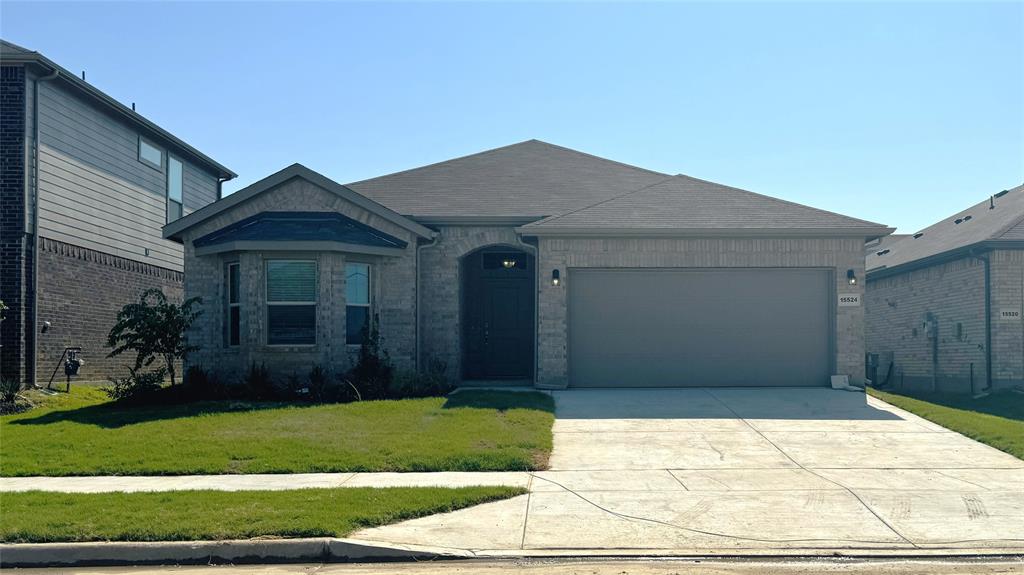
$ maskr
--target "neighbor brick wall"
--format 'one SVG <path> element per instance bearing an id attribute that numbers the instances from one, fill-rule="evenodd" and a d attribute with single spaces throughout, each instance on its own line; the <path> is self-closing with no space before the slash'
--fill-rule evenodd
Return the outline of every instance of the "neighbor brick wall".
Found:
<path id="1" fill-rule="evenodd" d="M 567 288 L 565 282 L 557 288 L 543 278 L 550 277 L 551 269 L 560 269 L 563 278 L 571 281 L 567 269 L 594 267 L 695 267 L 702 268 L 725 267 L 814 267 L 835 269 L 836 293 L 863 293 L 863 281 L 856 286 L 848 286 L 845 270 L 851 269 L 863 280 L 865 259 L 862 238 L 822 239 L 775 239 L 565 238 L 541 238 L 539 244 L 539 310 L 538 385 L 551 388 L 565 387 L 568 383 L 567 348 Z M 864 380 L 864 307 L 835 307 L 835 368 L 837 373 L 848 374 L 854 382 Z"/>
<path id="2" fill-rule="evenodd" d="M 0 71 L 0 297 L 10 309 L 5 313 L 6 320 L 0 324 L 0 376 L 16 378 L 20 381 L 25 381 L 26 324 L 28 319 L 26 296 L 29 253 L 30 245 L 25 234 L 26 205 L 25 200 L 25 131 L 26 93 L 24 68 L 20 66 L 1 66 Z"/>
<path id="3" fill-rule="evenodd" d="M 109 377 L 125 375 L 134 358 L 130 353 L 111 359 L 107 358 L 106 339 L 122 306 L 137 300 L 144 290 L 159 287 L 171 301 L 180 302 L 183 294 L 183 273 L 80 247 L 43 237 L 40 245 L 39 296 L 39 322 L 49 321 L 52 325 L 48 333 L 39 335 L 39 382 L 45 385 L 66 346 L 81 346 L 85 363 L 78 377 L 79 381 L 103 381 Z M 57 380 L 63 380 L 63 371 L 59 370 Z"/>
<path id="4" fill-rule="evenodd" d="M 971 367 L 973 363 L 974 391 L 980 390 L 986 383 L 984 262 L 977 258 L 967 257 L 868 282 L 867 303 L 867 344 L 869 352 L 880 354 L 880 379 L 888 367 L 887 357 L 891 354 L 894 365 L 894 384 L 916 389 L 931 389 L 933 373 L 939 390 L 967 393 L 971 391 Z M 1021 310 L 1024 306 L 1024 250 L 997 250 L 989 253 L 991 264 L 991 287 L 993 386 L 999 388 L 1024 384 L 1024 321 L 1002 319 L 1002 309 Z M 923 331 L 926 313 L 932 313 L 938 323 L 937 371 L 933 368 L 931 342 Z"/>
<path id="5" fill-rule="evenodd" d="M 185 233 L 185 296 L 202 296 L 205 312 L 189 332 L 189 342 L 200 346 L 200 350 L 189 358 L 189 363 L 217 372 L 225 378 L 239 378 L 252 363 L 263 364 L 278 377 L 305 376 L 315 364 L 338 374 L 352 366 L 358 347 L 345 344 L 345 289 L 344 266 L 348 258 L 373 263 L 372 279 L 374 311 L 378 318 L 382 344 L 399 370 L 415 370 L 416 236 L 409 231 L 305 180 L 295 179 L 262 194 L 198 225 Z M 328 252 L 243 252 L 239 254 L 196 256 L 192 243 L 195 239 L 263 211 L 323 211 L 343 214 L 408 242 L 408 246 L 401 256 L 369 256 Z M 265 261 L 270 258 L 315 259 L 318 263 L 319 296 L 316 346 L 266 346 Z M 234 349 L 225 346 L 225 266 L 228 261 L 239 261 L 241 275 L 240 296 L 243 303 L 241 318 L 242 345 Z"/>
<path id="6" fill-rule="evenodd" d="M 1001 309 L 1016 310 L 1024 309 L 1024 250 L 996 250 L 991 253 L 992 311 L 993 383 L 993 387 L 1002 388 L 1024 384 L 1024 323 L 1020 320 L 1007 320 L 1002 318 L 1000 313 Z"/>
<path id="7" fill-rule="evenodd" d="M 974 258 L 964 258 L 868 282 L 866 296 L 866 343 L 868 352 L 880 354 L 879 379 L 885 379 L 890 361 L 894 364 L 892 383 L 914 389 L 931 389 L 933 373 L 939 390 L 970 392 L 971 368 L 973 363 L 975 384 L 980 389 L 985 383 L 984 263 Z M 937 372 L 933 366 L 933 344 L 924 325 L 929 313 L 937 323 Z"/>

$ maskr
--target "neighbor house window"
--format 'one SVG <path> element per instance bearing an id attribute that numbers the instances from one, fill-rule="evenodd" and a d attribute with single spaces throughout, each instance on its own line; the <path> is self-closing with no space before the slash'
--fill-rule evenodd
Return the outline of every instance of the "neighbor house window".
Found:
<path id="1" fill-rule="evenodd" d="M 240 272 L 240 267 L 239 263 L 228 263 L 227 268 L 226 279 L 227 287 L 226 291 L 227 299 L 226 326 L 226 342 L 228 346 L 238 346 L 240 343 L 240 296 L 239 292 Z"/>
<path id="2" fill-rule="evenodd" d="M 363 343 L 365 329 L 370 318 L 370 265 L 363 263 L 347 263 L 345 267 L 346 277 L 346 340 L 348 344 L 358 345 Z"/>
<path id="3" fill-rule="evenodd" d="M 138 158 L 140 162 L 146 163 L 159 170 L 163 168 L 163 151 L 140 136 L 139 143 Z"/>
<path id="4" fill-rule="evenodd" d="M 316 343 L 317 268 L 316 261 L 300 260 L 269 260 L 266 267 L 267 315 L 267 344 L 272 345 L 311 345 Z"/>
<path id="5" fill-rule="evenodd" d="M 166 214 L 168 223 L 172 222 L 182 217 L 183 213 L 183 166 L 182 162 L 171 156 L 168 159 L 167 182 L 167 199 Z"/>

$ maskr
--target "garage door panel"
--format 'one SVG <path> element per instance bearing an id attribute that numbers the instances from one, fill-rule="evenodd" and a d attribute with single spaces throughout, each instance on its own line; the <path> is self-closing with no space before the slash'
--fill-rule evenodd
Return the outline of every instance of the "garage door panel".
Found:
<path id="1" fill-rule="evenodd" d="M 829 375 L 831 275 L 826 269 L 748 269 L 724 270 L 691 269 L 571 270 L 569 280 L 569 356 L 571 385 L 579 387 L 647 386 L 754 386 L 825 385 Z"/>

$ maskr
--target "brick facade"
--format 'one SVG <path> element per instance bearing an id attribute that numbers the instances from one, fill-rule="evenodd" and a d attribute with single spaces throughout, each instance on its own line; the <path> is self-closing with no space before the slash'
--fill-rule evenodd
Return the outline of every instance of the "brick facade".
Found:
<path id="1" fill-rule="evenodd" d="M 263 364 L 277 376 L 305 376 L 315 364 L 338 374 L 350 368 L 359 348 L 345 343 L 345 263 L 349 258 L 372 264 L 371 277 L 373 312 L 378 318 L 382 342 L 398 370 L 414 370 L 416 358 L 416 283 L 415 279 L 416 237 L 408 231 L 305 180 L 294 179 L 187 230 L 183 239 L 185 246 L 185 292 L 187 297 L 200 296 L 204 301 L 204 312 L 189 334 L 190 342 L 200 346 L 200 351 L 190 357 L 189 363 L 214 371 L 226 378 L 240 378 L 252 363 Z M 329 211 L 343 214 L 408 242 L 408 246 L 402 256 L 371 256 L 330 252 L 242 252 L 237 254 L 196 256 L 191 241 L 262 211 Z M 314 259 L 318 266 L 317 344 L 311 346 L 266 346 L 265 261 L 279 258 Z M 241 346 L 228 348 L 225 339 L 226 300 L 224 291 L 226 264 L 235 261 L 240 263 Z"/>
<path id="2" fill-rule="evenodd" d="M 857 238 L 831 239 L 737 239 L 541 238 L 539 244 L 539 269 L 538 386 L 560 389 L 568 384 L 567 346 L 568 334 L 566 285 L 556 286 L 543 279 L 559 268 L 564 279 L 572 268 L 615 267 L 650 268 L 665 267 L 807 267 L 834 269 L 837 294 L 863 294 L 863 281 L 852 287 L 847 283 L 846 271 L 851 268 L 859 279 L 864 277 L 863 239 Z M 835 307 L 835 373 L 849 375 L 853 381 L 862 381 L 864 371 L 864 307 Z"/>
<path id="3" fill-rule="evenodd" d="M 81 357 L 85 360 L 78 381 L 104 381 L 109 377 L 125 375 L 134 358 L 129 354 L 107 359 L 106 338 L 122 306 L 137 300 L 143 291 L 150 288 L 161 288 L 171 301 L 181 302 L 183 291 L 183 273 L 68 244 L 43 237 L 40 246 L 39 322 L 49 321 L 51 326 L 48 332 L 39 336 L 39 383 L 45 385 L 66 346 L 79 346 L 84 349 Z M 58 380 L 63 376 L 59 371 Z"/>
<path id="4" fill-rule="evenodd" d="M 910 389 L 931 389 L 933 385 L 941 391 L 966 393 L 982 389 L 986 383 L 986 341 L 984 264 L 980 259 L 967 257 L 869 281 L 865 300 L 867 312 L 866 329 L 867 352 L 879 354 L 879 379 L 884 379 L 890 363 L 894 363 L 892 384 Z M 993 387 L 997 388 L 1019 385 L 1024 379 L 1024 323 L 1019 319 L 1002 319 L 999 312 L 1005 309 L 1021 310 L 1024 296 L 1024 252 L 1017 250 L 998 250 L 991 253 Z M 934 322 L 934 340 L 926 326 L 928 319 Z"/>
<path id="5" fill-rule="evenodd" d="M 17 378 L 20 382 L 26 379 L 24 354 L 30 342 L 26 341 L 26 327 L 29 317 L 26 297 L 29 280 L 26 276 L 31 246 L 25 233 L 26 206 L 25 202 L 26 116 L 26 89 L 24 68 L 20 66 L 2 66 L 0 70 L 0 298 L 9 309 L 0 325 L 0 376 Z"/>
<path id="6" fill-rule="evenodd" d="M 435 358 L 444 361 L 448 367 L 448 373 L 452 378 L 460 379 L 462 372 L 462 345 L 461 291 L 462 283 L 460 264 L 465 256 L 481 248 L 499 245 L 510 247 L 536 254 L 535 247 L 520 243 L 514 229 L 510 227 L 446 226 L 438 228 L 439 234 L 434 243 L 423 248 L 420 255 L 421 311 L 421 349 L 424 358 Z"/>

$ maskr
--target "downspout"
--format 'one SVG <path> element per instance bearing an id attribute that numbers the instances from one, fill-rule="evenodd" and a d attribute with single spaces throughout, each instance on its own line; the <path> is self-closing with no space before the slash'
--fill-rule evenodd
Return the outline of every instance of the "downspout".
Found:
<path id="1" fill-rule="evenodd" d="M 30 379 L 33 387 L 37 387 L 39 322 L 38 309 L 39 246 L 40 242 L 39 227 L 39 158 L 40 142 L 39 113 L 39 87 L 40 83 L 56 79 L 60 74 L 59 69 L 53 69 L 50 74 L 35 79 L 33 86 L 33 145 L 31 183 L 33 240 L 32 275 L 32 305 L 31 322 L 32 328 L 31 347 L 31 365 L 32 369 Z"/>
<path id="2" fill-rule="evenodd" d="M 539 296 L 541 276 L 539 265 L 539 241 L 537 246 L 524 242 L 521 235 L 515 231 L 516 240 L 519 244 L 534 254 L 534 263 L 535 283 L 533 291 L 534 307 L 534 317 L 533 336 L 534 342 L 533 365 L 533 383 L 536 388 L 538 382 L 539 372 Z"/>
<path id="3" fill-rule="evenodd" d="M 992 324 L 991 301 L 991 270 L 990 249 L 983 252 L 978 252 L 971 250 L 970 255 L 984 263 L 984 282 L 985 300 L 984 304 L 985 312 L 985 341 L 986 363 L 986 386 L 981 393 L 987 393 L 991 389 L 993 382 L 992 357 Z"/>
<path id="4" fill-rule="evenodd" d="M 421 352 L 422 348 L 420 322 L 421 324 L 421 299 L 422 283 L 420 275 L 421 271 L 421 250 L 428 248 L 437 246 L 438 240 L 436 236 L 428 242 L 418 244 L 415 253 L 415 291 L 416 289 L 415 301 L 414 336 L 416 344 L 415 349 L 415 367 L 417 372 L 422 371 Z"/>

